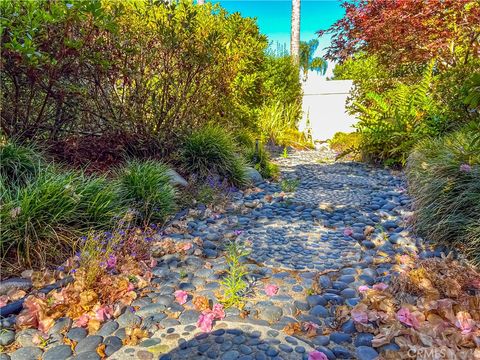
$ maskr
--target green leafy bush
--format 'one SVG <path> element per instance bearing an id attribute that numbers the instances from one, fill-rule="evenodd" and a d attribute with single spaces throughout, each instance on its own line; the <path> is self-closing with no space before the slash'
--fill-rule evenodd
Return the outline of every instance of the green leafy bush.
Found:
<path id="1" fill-rule="evenodd" d="M 356 110 L 359 115 L 359 122 L 355 125 L 360 135 L 359 148 L 364 158 L 371 161 L 382 162 L 388 165 L 404 165 L 411 150 L 420 140 L 439 133 L 444 121 L 442 117 L 438 115 L 438 109 L 431 95 L 431 88 L 433 63 L 431 63 L 420 82 L 413 85 L 400 84 L 384 94 L 370 93 L 366 94 L 368 105 L 359 102 L 355 104 Z"/>
<path id="2" fill-rule="evenodd" d="M 160 222 L 164 222 L 168 216 L 172 214 L 176 207 L 175 199 L 176 195 L 175 190 L 171 184 L 167 166 L 159 162 L 151 160 L 142 161 L 138 160 L 132 160 L 120 169 L 118 176 L 120 198 L 129 206 L 138 213 L 139 218 L 146 224 L 151 221 Z"/>
<path id="3" fill-rule="evenodd" d="M 471 254 L 477 263 L 480 263 L 480 234 L 478 230 L 480 209 L 480 143 L 478 135 L 480 127 L 477 123 L 439 139 L 430 139 L 422 141 L 415 149 L 408 159 L 407 172 L 409 184 L 409 190 L 414 200 L 416 211 L 416 228 L 424 237 L 438 242 L 457 246 Z"/>
<path id="4" fill-rule="evenodd" d="M 13 190 L 18 187 L 22 187 L 34 179 L 35 179 L 38 174 L 42 160 L 37 150 L 31 147 L 21 146 L 13 142 L 9 142 L 0 145 L 0 176 L 5 187 Z"/>
<path id="5" fill-rule="evenodd" d="M 244 162 L 239 155 L 236 145 L 229 133 L 217 126 L 209 125 L 195 131 L 185 138 L 181 152 L 181 160 L 186 171 L 196 175 L 201 179 L 206 179 L 210 176 L 219 176 L 225 179 L 235 186 L 242 186 L 246 184 L 247 180 Z"/>
<path id="6" fill-rule="evenodd" d="M 246 266 L 242 261 L 242 257 L 248 256 L 249 252 L 241 245 L 234 241 L 233 241 L 226 245 L 226 260 L 228 267 L 226 271 L 226 275 L 221 282 L 223 290 L 223 303 L 226 308 L 234 306 L 240 306 L 243 302 L 248 288 L 248 284 L 244 279 L 248 274 L 248 270 Z"/>
<path id="7" fill-rule="evenodd" d="M 2 128 L 8 137 L 18 136 L 34 140 L 51 142 L 84 136 L 122 133 L 118 141 L 127 138 L 148 148 L 141 151 L 174 151 L 179 135 L 212 121 L 227 126 L 233 125 L 255 127 L 256 111 L 264 102 L 266 36 L 261 35 L 254 19 L 242 17 L 239 13 L 229 14 L 217 4 L 198 6 L 187 0 L 169 3 L 147 0 L 111 2 L 107 1 L 39 1 L 2 1 L 0 10 L 2 14 L 2 65 L 0 69 L 2 101 Z"/>
<path id="8" fill-rule="evenodd" d="M 286 179 L 282 179 L 281 183 L 280 181 L 281 190 L 284 192 L 295 192 L 298 187 L 300 184 L 300 180 L 298 179 L 292 179 L 288 178 Z"/>

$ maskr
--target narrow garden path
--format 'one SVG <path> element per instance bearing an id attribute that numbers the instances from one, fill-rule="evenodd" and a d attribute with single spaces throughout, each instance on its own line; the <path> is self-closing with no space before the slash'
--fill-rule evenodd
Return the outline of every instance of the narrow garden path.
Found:
<path id="1" fill-rule="evenodd" d="M 422 240 L 414 237 L 406 224 L 411 213 L 403 179 L 389 171 L 357 163 L 333 162 L 333 154 L 326 150 L 297 152 L 286 158 L 276 159 L 281 166 L 284 187 L 289 184 L 293 191 L 283 193 L 281 184 L 265 182 L 258 184 L 256 189 L 235 193 L 223 211 L 216 212 L 201 206 L 178 215 L 165 230 L 154 238 L 154 254 L 158 259 L 151 285 L 117 319 L 105 323 L 97 333 L 87 335 L 86 329 L 73 327 L 70 318 L 59 319 L 50 332 L 54 338 L 43 350 L 32 344 L 32 337 L 37 330 L 27 329 L 16 334 L 16 340 L 22 347 L 10 355 L 12 360 L 39 358 L 60 360 L 72 356 L 71 347 L 64 344 L 66 338 L 78 342 L 75 347 L 75 359 L 98 359 L 98 346 L 104 343 L 103 352 L 112 359 L 257 359 L 308 359 L 308 353 L 317 348 L 331 359 L 375 359 L 380 351 L 397 349 L 395 344 L 384 345 L 382 349 L 371 348 L 373 335 L 357 332 L 354 322 L 347 317 L 339 318 L 339 310 L 344 306 L 350 308 L 360 301 L 359 286 L 387 283 L 397 254 L 416 252 L 422 257 L 439 255 L 440 251 L 426 250 Z M 246 259 L 249 283 L 243 306 L 228 308 L 224 319 L 215 322 L 211 333 L 202 333 L 196 324 L 201 312 L 195 309 L 193 298 L 202 295 L 216 304 L 223 294 L 221 280 L 227 266 L 224 254 L 225 245 L 232 239 L 247 246 L 250 252 Z M 188 241 L 193 244 L 184 255 L 163 253 L 166 241 Z M 131 326 L 139 326 L 150 334 L 136 346 L 125 346 L 122 341 L 131 334 Z M 188 292 L 187 302 L 180 306 L 173 293 L 178 290 Z M 296 331 L 295 323 L 307 328 L 306 333 Z"/>

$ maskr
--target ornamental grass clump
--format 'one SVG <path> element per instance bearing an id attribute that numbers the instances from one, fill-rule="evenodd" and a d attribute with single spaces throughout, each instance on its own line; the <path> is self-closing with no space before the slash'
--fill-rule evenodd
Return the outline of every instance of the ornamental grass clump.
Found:
<path id="1" fill-rule="evenodd" d="M 37 179 L 15 193 L 11 193 L 7 201 L 3 203 L 0 212 L 0 217 L 2 225 L 0 231 L 2 258 L 13 251 L 19 261 L 29 265 L 39 261 L 42 265 L 49 259 L 53 259 L 70 246 L 70 240 L 77 230 L 81 229 L 83 224 L 77 222 L 77 204 L 78 200 L 74 184 L 76 175 L 72 172 L 58 174 L 49 168 L 39 175 Z"/>
<path id="2" fill-rule="evenodd" d="M 115 183 L 108 181 L 105 177 L 89 176 L 77 171 L 63 171 L 53 166 L 49 165 L 40 169 L 36 178 L 22 187 L 17 186 L 14 190 L 2 189 L 2 205 L 0 209 L 0 220 L 2 225 L 0 229 L 0 242 L 2 258 L 9 257 L 16 258 L 18 262 L 30 265 L 44 265 L 50 261 L 56 261 L 59 256 L 72 250 L 75 237 L 81 233 L 93 228 L 98 229 L 106 228 L 112 225 L 115 219 L 126 213 L 126 207 L 121 203 Z"/>
<path id="3" fill-rule="evenodd" d="M 181 160 L 186 171 L 197 176 L 202 179 L 206 179 L 210 176 L 218 176 L 226 180 L 236 186 L 244 186 L 247 182 L 247 176 L 244 162 L 238 155 L 238 150 L 233 139 L 228 132 L 217 126 L 209 125 L 191 133 L 185 140 L 181 152 Z"/>
<path id="4" fill-rule="evenodd" d="M 0 177 L 4 186 L 10 190 L 15 190 L 20 187 L 24 186 L 36 178 L 39 172 L 42 161 L 40 154 L 32 147 L 24 146 L 19 145 L 10 141 L 0 145 L 0 161 L 1 165 L 0 170 Z"/>
<path id="5" fill-rule="evenodd" d="M 409 157 L 407 171 L 410 192 L 413 198 L 416 210 L 416 228 L 426 238 L 442 243 L 456 246 L 470 254 L 476 263 L 480 263 L 480 233 L 479 229 L 480 199 L 480 135 L 479 125 L 472 125 L 440 139 L 426 140 L 420 143 Z"/>
<path id="6" fill-rule="evenodd" d="M 176 207 L 175 199 L 176 195 L 175 190 L 171 184 L 167 166 L 157 161 L 151 160 L 142 161 L 138 160 L 131 160 L 124 167 L 120 169 L 118 176 L 120 198 L 137 213 L 138 219 L 142 221 L 146 224 L 153 222 L 163 223 L 174 211 Z"/>

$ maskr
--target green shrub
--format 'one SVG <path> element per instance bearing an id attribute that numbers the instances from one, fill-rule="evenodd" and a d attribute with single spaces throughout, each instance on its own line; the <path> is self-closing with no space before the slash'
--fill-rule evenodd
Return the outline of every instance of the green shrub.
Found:
<path id="1" fill-rule="evenodd" d="M 0 71 L 2 102 L 2 128 L 8 136 L 21 136 L 31 138 L 39 142 L 65 139 L 83 134 L 108 135 L 122 132 L 142 144 L 155 147 L 160 143 L 164 152 L 176 145 L 176 135 L 213 120 L 225 126 L 230 125 L 254 127 L 256 109 L 263 103 L 265 95 L 263 84 L 269 76 L 265 71 L 265 51 L 268 45 L 267 38 L 259 32 L 255 19 L 243 17 L 238 13 L 229 13 L 217 4 L 207 3 L 201 7 L 188 0 L 171 2 L 167 7 L 163 1 L 138 0 L 132 1 L 59 1 L 40 0 L 36 1 L 0 1 L 2 17 L 2 64 Z M 286 81 L 279 76 L 276 82 Z"/>
<path id="2" fill-rule="evenodd" d="M 338 132 L 334 134 L 333 138 L 328 141 L 330 148 L 337 153 L 337 158 L 345 157 L 349 159 L 355 160 L 359 160 L 359 152 L 360 134 L 356 132 L 352 133 Z"/>
<path id="3" fill-rule="evenodd" d="M 407 172 L 409 183 L 409 188 L 415 204 L 416 212 L 416 228 L 424 237 L 441 243 L 455 245 L 474 255 L 475 261 L 480 264 L 480 233 L 478 229 L 480 209 L 480 142 L 477 135 L 480 130 L 479 124 L 470 126 L 439 139 L 427 140 L 422 141 L 408 159 Z"/>
<path id="4" fill-rule="evenodd" d="M 432 98 L 431 87 L 433 72 L 433 61 L 425 71 L 422 79 L 419 83 L 412 85 L 399 84 L 393 89 L 383 94 L 371 93 L 367 94 L 368 105 L 359 102 L 355 104 L 359 117 L 359 121 L 355 126 L 360 134 L 360 140 L 359 147 L 363 158 L 375 162 L 382 162 L 387 165 L 404 165 L 411 150 L 422 139 L 439 134 L 444 119 L 438 115 L 438 109 Z"/>
<path id="5" fill-rule="evenodd" d="M 298 187 L 300 184 L 300 180 L 298 179 L 282 179 L 281 183 L 280 181 L 281 190 L 284 192 L 295 192 Z"/>
<path id="6" fill-rule="evenodd" d="M 237 145 L 241 147 L 241 148 L 248 149 L 253 148 L 255 147 L 256 139 L 253 133 L 249 130 L 245 128 L 238 128 L 240 129 L 236 129 L 233 133 L 233 138 Z"/>
<path id="7" fill-rule="evenodd" d="M 12 190 L 18 187 L 23 187 L 35 178 L 38 174 L 42 160 L 38 152 L 32 147 L 21 146 L 13 142 L 7 142 L 6 144 L 0 145 L 0 176 L 5 187 Z"/>
<path id="8" fill-rule="evenodd" d="M 159 162 L 151 160 L 142 161 L 138 160 L 132 160 L 120 169 L 118 178 L 119 184 L 119 191 L 121 199 L 129 206 L 138 213 L 139 217 L 146 224 L 151 221 L 158 222 L 164 222 L 168 216 L 172 214 L 176 207 L 175 200 L 175 190 L 171 184 L 167 166 Z"/>
<path id="9" fill-rule="evenodd" d="M 238 150 L 231 136 L 224 130 L 217 126 L 209 125 L 193 132 L 185 140 L 181 151 L 181 159 L 184 167 L 187 172 L 197 175 L 201 179 L 207 179 L 207 177 L 217 175 L 225 179 L 235 186 L 241 186 L 245 185 L 247 181 L 245 165 L 238 154 Z"/>

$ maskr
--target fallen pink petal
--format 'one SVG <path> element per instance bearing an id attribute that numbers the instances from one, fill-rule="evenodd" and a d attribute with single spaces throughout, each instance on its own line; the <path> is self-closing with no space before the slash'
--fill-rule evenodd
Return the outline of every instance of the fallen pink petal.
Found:
<path id="1" fill-rule="evenodd" d="M 326 354 L 317 350 L 313 350 L 315 351 L 311 351 L 308 355 L 308 360 L 328 360 L 328 357 L 325 355 Z"/>
<path id="2" fill-rule="evenodd" d="M 403 307 L 396 313 L 397 320 L 406 325 L 415 328 L 415 329 L 419 327 L 420 325 L 418 321 L 408 308 Z"/>
<path id="3" fill-rule="evenodd" d="M 187 302 L 188 294 L 186 291 L 180 290 L 178 290 L 174 292 L 174 295 L 177 302 L 181 305 L 185 304 Z"/>
<path id="4" fill-rule="evenodd" d="M 202 313 L 201 313 L 197 322 L 197 327 L 203 332 L 210 332 L 212 329 L 213 322 L 215 318 L 215 314 L 211 311 L 206 311 Z"/>
<path id="5" fill-rule="evenodd" d="M 86 327 L 88 324 L 89 320 L 89 316 L 87 314 L 83 314 L 75 321 L 75 325 L 79 327 Z"/>
<path id="6" fill-rule="evenodd" d="M 214 315 L 215 319 L 220 320 L 224 318 L 225 318 L 225 313 L 223 305 L 218 303 L 214 305 L 213 304 L 212 312 Z"/>
<path id="7" fill-rule="evenodd" d="M 265 293 L 269 296 L 273 296 L 277 294 L 279 289 L 279 287 L 273 284 L 270 284 L 265 286 Z"/>
<path id="8" fill-rule="evenodd" d="M 369 286 L 365 285 L 362 285 L 358 287 L 358 291 L 362 293 L 366 292 L 366 291 L 370 290 Z"/>
<path id="9" fill-rule="evenodd" d="M 456 314 L 456 317 L 455 326 L 461 330 L 462 330 L 462 334 L 466 334 L 471 333 L 475 326 L 475 322 L 471 317 L 470 313 L 463 311 L 461 311 Z"/>
<path id="10" fill-rule="evenodd" d="M 384 283 L 377 283 L 379 284 L 374 284 L 372 287 L 372 289 L 380 291 L 383 291 L 387 289 L 388 287 L 389 286 Z"/>

